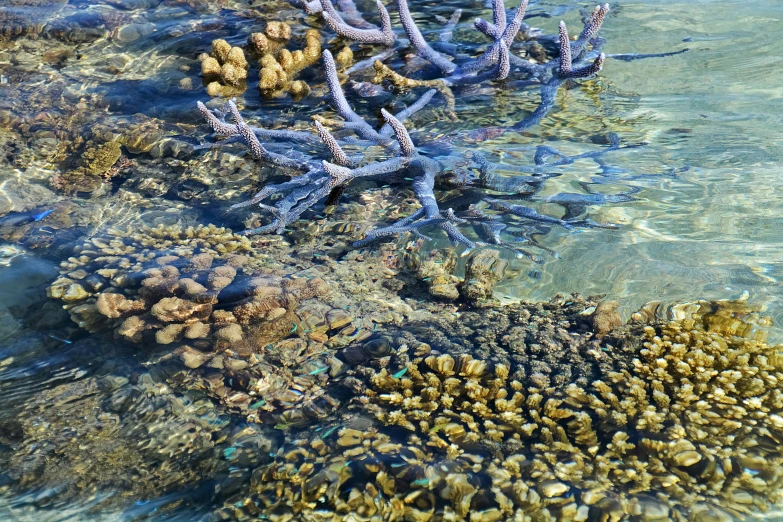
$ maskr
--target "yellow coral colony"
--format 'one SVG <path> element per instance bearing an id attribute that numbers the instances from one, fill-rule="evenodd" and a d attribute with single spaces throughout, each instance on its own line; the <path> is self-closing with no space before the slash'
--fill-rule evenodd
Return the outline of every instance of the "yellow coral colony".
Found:
<path id="1" fill-rule="evenodd" d="M 364 395 L 353 404 L 376 419 L 376 423 L 313 431 L 278 453 L 275 462 L 254 475 L 253 496 L 226 508 L 226 514 L 260 515 L 271 520 L 378 520 L 562 521 L 679 520 L 707 521 L 738 520 L 780 501 L 783 478 L 783 360 L 779 347 L 766 344 L 749 318 L 727 304 L 671 322 L 625 327 L 614 340 L 639 346 L 639 351 L 613 352 L 606 338 L 596 343 L 594 381 L 585 389 L 571 383 L 553 387 L 535 375 L 525 376 L 525 370 L 475 359 L 468 355 L 426 354 L 411 360 L 400 371 L 381 369 L 372 376 Z"/>
<path id="2" fill-rule="evenodd" d="M 246 89 L 247 70 L 249 65 L 245 57 L 244 52 L 240 47 L 232 47 L 226 40 L 219 39 L 212 41 L 212 51 L 210 55 L 203 54 L 199 57 L 202 67 L 202 76 L 207 84 L 207 93 L 211 96 L 229 97 L 240 94 Z"/>
<path id="3" fill-rule="evenodd" d="M 304 36 L 304 47 L 300 50 L 291 51 L 285 47 L 285 43 L 291 38 L 291 29 L 287 24 L 281 24 L 285 29 L 271 23 L 266 28 L 266 38 L 259 34 L 251 35 L 251 39 L 260 55 L 259 90 L 264 96 L 271 97 L 279 96 L 288 93 L 295 99 L 300 99 L 309 94 L 310 88 L 305 81 L 296 79 L 300 72 L 318 61 L 321 56 L 321 37 L 319 32 L 314 29 L 307 30 Z"/>

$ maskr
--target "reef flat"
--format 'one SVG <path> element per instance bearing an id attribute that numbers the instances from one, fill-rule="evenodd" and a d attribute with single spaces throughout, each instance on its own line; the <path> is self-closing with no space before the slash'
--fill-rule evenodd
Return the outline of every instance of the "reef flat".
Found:
<path id="1" fill-rule="evenodd" d="M 689 167 L 662 159 L 638 169 L 616 159 L 657 147 L 637 127 L 643 118 L 626 92 L 621 110 L 607 101 L 615 86 L 602 78 L 604 68 L 648 58 L 663 68 L 681 58 L 676 41 L 637 53 L 614 53 L 600 31 L 616 22 L 614 4 L 556 10 L 536 2 L 437 4 L 410 2 L 130 0 L 40 2 L 21 0 L 0 15 L 0 271 L 34 260 L 46 264 L 22 301 L 2 308 L 0 382 L 0 512 L 7 506 L 12 518 L 38 520 L 52 513 L 79 518 L 367 521 L 730 521 L 765 516 L 781 506 L 783 416 L 781 347 L 766 338 L 773 321 L 749 301 L 652 302 L 624 321 L 619 303 L 605 296 L 560 295 L 538 303 L 501 296 L 499 284 L 534 285 L 561 245 L 624 229 L 619 211 L 643 202 L 648 187 L 677 182 Z M 532 25 L 562 15 L 551 34 Z M 588 169 L 589 180 L 572 176 L 575 169 Z"/>

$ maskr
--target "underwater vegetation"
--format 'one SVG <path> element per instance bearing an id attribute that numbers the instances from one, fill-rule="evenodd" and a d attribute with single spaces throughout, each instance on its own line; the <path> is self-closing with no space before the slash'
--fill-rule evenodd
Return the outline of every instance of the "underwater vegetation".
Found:
<path id="1" fill-rule="evenodd" d="M 474 29 L 492 41 L 479 57 L 464 56 L 452 40 L 462 12 L 458 11 L 446 21 L 437 42 L 427 42 L 404 0 L 395 3 L 407 42 L 401 43 L 385 6 L 377 1 L 380 28 L 366 21 L 351 1 L 339 2 L 339 11 L 330 0 L 297 2 L 309 15 L 317 15 L 335 34 L 356 44 L 388 47 L 387 51 L 347 69 L 347 73 L 372 65 L 376 73 L 372 82 L 406 90 L 427 88 L 417 101 L 394 114 L 381 107 L 382 124 L 379 128 L 355 111 L 344 93 L 333 54 L 327 49 L 321 55 L 331 105 L 341 121 L 315 116 L 315 134 L 300 130 L 278 130 L 252 126 L 245 122 L 234 100 L 211 109 L 199 103 L 200 112 L 224 145 L 239 142 L 245 145 L 254 159 L 290 177 L 289 181 L 266 184 L 251 200 L 233 205 L 232 209 L 255 206 L 271 216 L 268 224 L 247 230 L 246 234 L 279 233 L 326 199 L 327 206 L 337 204 L 346 186 L 359 180 L 381 180 L 388 183 L 410 182 L 421 207 L 407 217 L 368 232 L 354 247 L 408 233 L 427 239 L 424 230 L 440 228 L 452 244 L 471 249 L 479 245 L 493 245 L 537 261 L 539 257 L 517 246 L 543 227 L 608 227 L 583 217 L 588 206 L 634 201 L 638 186 L 609 196 L 592 188 L 608 179 L 582 185 L 586 193 L 561 193 L 540 200 L 565 207 L 563 218 L 546 215 L 518 202 L 524 198 L 532 199 L 547 179 L 558 175 L 555 168 L 585 158 L 597 160 L 605 153 L 643 144 L 621 145 L 619 137 L 611 135 L 606 149 L 571 157 L 544 145 L 536 150 L 535 165 L 502 169 L 474 150 L 470 173 L 458 161 L 480 142 L 495 139 L 507 133 L 521 133 L 538 123 L 553 107 L 558 89 L 566 83 L 595 76 L 606 62 L 599 31 L 609 11 L 609 4 L 595 6 L 578 37 L 573 42 L 563 22 L 556 38 L 524 33 L 529 28 L 523 22 L 528 3 L 524 0 L 509 14 L 502 0 L 492 2 L 493 22 L 477 18 Z M 412 132 L 407 120 L 442 97 L 448 116 L 455 118 L 455 93 L 469 92 L 486 84 L 521 90 L 531 86 L 540 88 L 540 104 L 531 114 L 513 125 L 500 125 L 441 135 L 431 141 Z M 285 50 L 276 58 L 262 59 L 260 90 L 280 89 L 292 71 L 311 64 L 319 47 L 314 34 L 304 51 L 296 55 Z M 418 57 L 417 65 L 401 75 L 382 62 L 390 53 L 405 49 Z M 435 188 L 445 183 L 462 188 L 462 193 L 441 204 Z M 676 54 L 667 52 L 659 55 L 611 55 L 626 60 Z M 525 59 L 515 53 L 518 36 L 525 41 L 520 49 L 529 55 Z M 265 48 L 269 39 L 258 36 L 256 47 Z M 463 233 L 462 224 L 472 228 L 475 240 Z M 504 176 L 499 170 L 512 170 L 526 175 Z M 550 58 L 545 46 L 557 43 Z M 325 153 L 313 154 L 313 148 L 321 148 Z"/>
<path id="2" fill-rule="evenodd" d="M 699 302 L 674 307 L 679 320 L 646 322 L 635 321 L 597 339 L 592 330 L 594 303 L 574 296 L 536 305 L 522 304 L 463 315 L 458 326 L 424 322 L 408 325 L 391 354 L 352 371 L 356 393 L 339 420 L 301 431 L 278 451 L 273 462 L 254 471 L 250 495 L 227 503 L 223 517 L 241 519 L 258 516 L 274 520 L 537 520 L 737 520 L 780 501 L 781 473 L 781 347 L 766 344 L 763 331 L 766 320 L 742 302 Z"/>

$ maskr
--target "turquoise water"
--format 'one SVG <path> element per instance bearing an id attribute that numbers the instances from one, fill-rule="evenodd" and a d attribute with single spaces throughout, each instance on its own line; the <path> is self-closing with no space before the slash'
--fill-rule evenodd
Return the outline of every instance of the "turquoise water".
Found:
<path id="1" fill-rule="evenodd" d="M 151 319 L 135 341 L 118 322 L 110 323 L 93 310 L 64 312 L 61 305 L 93 303 L 100 290 L 71 301 L 56 293 L 56 280 L 81 268 L 96 272 L 95 245 L 73 248 L 91 237 L 138 247 L 141 227 L 215 225 L 237 231 L 262 225 L 267 217 L 228 211 L 229 206 L 251 196 L 274 171 L 257 165 L 242 148 L 193 150 L 210 135 L 194 104 L 210 99 L 198 59 L 218 37 L 240 47 L 269 21 L 287 21 L 294 27 L 294 48 L 303 48 L 303 31 L 318 20 L 283 1 L 0 1 L 0 284 L 0 463 L 0 516 L 8 520 L 217 520 L 237 515 L 224 507 L 242 501 L 264 466 L 297 440 L 298 424 L 279 419 L 253 423 L 253 410 L 201 381 L 187 381 L 174 367 L 184 345 L 201 351 L 198 336 L 177 331 L 174 342 L 162 343 L 164 326 Z M 536 145 L 546 144 L 569 156 L 600 150 L 615 132 L 626 144 L 648 142 L 644 147 L 608 152 L 601 160 L 630 180 L 592 186 L 606 195 L 637 188 L 632 202 L 587 207 L 587 218 L 613 228 L 547 227 L 534 236 L 543 248 L 530 247 L 540 264 L 503 247 L 498 252 L 509 264 L 493 295 L 503 303 L 547 300 L 558 294 L 604 295 L 618 302 L 623 320 L 651 300 L 669 305 L 699 300 L 746 299 L 773 319 L 772 339 L 778 339 L 783 316 L 780 288 L 781 205 L 778 187 L 783 74 L 778 70 L 777 41 L 783 30 L 783 6 L 778 1 L 620 2 L 612 5 L 601 33 L 606 54 L 687 52 L 668 57 L 626 61 L 609 58 L 598 77 L 559 91 L 554 109 L 530 130 L 463 147 L 447 157 L 451 167 L 463 166 L 474 149 L 507 166 L 531 165 Z M 287 340 L 305 338 L 310 344 L 295 355 L 279 355 L 261 375 L 306 376 L 311 393 L 331 393 L 332 366 L 312 349 L 318 318 L 342 309 L 353 319 L 354 331 L 323 327 L 331 348 L 351 347 L 389 328 L 467 312 L 467 307 L 438 300 L 432 282 L 445 272 L 422 261 L 431 245 L 378 247 L 357 251 L 346 246 L 369 230 L 409 215 L 416 206 L 414 195 L 399 185 L 356 181 L 335 212 L 318 206 L 279 237 L 257 238 L 237 251 L 268 278 L 325 279 L 333 293 L 309 309 L 298 308 Z M 458 93 L 454 121 L 436 96 L 435 108 L 413 117 L 414 141 L 435 141 L 424 153 L 439 155 L 441 138 L 480 126 L 515 123 L 537 106 L 538 90 L 505 86 Z M 259 94 L 257 56 L 251 61 L 246 90 L 235 93 L 247 121 L 270 128 L 310 129 L 310 116 L 329 114 L 324 83 L 316 63 L 297 76 L 313 89 L 304 99 Z M 559 193 L 584 193 L 584 184 L 602 173 L 600 164 L 587 158 L 558 168 L 535 195 L 540 200 Z M 553 35 L 561 18 L 577 34 L 585 3 L 561 1 L 531 2 L 527 24 Z M 421 27 L 432 27 L 431 14 L 447 16 L 457 7 L 465 9 L 454 40 L 471 35 L 471 19 L 492 14 L 478 2 L 410 2 Z M 358 113 L 377 115 L 381 106 L 397 110 L 416 99 L 415 94 L 384 92 L 379 99 L 348 94 Z M 330 409 L 307 419 L 323 433 L 335 426 L 358 426 L 353 410 Z M 96 149 L 106 142 L 119 143 L 122 156 L 89 174 Z M 215 287 L 216 310 L 237 304 L 219 291 L 247 285 L 257 273 L 243 267 L 233 286 Z M 149 240 L 150 260 L 172 254 L 188 261 L 195 251 Z M 456 265 L 455 278 L 464 277 L 463 247 L 435 261 L 440 266 Z M 257 353 L 266 350 L 265 333 L 244 330 L 242 339 Z M 554 218 L 564 215 L 564 206 L 533 199 L 529 206 Z M 324 46 L 338 52 L 345 44 L 325 29 Z M 240 370 L 231 369 L 224 388 L 233 389 Z M 354 43 L 355 61 L 374 54 Z M 367 82 L 373 74 L 364 69 L 349 81 Z M 446 185 L 438 192 L 454 198 L 461 188 Z M 434 246 L 451 248 L 436 228 Z M 221 269 L 233 261 L 213 252 Z M 404 280 L 405 291 L 381 282 Z M 402 68 L 404 52 L 387 61 Z M 336 399 L 344 405 L 350 401 L 344 390 Z M 198 274 L 206 287 L 209 267 Z M 284 288 L 278 280 L 261 288 Z M 214 368 L 228 371 L 228 358 Z M 371 1 L 357 4 L 371 12 Z"/>

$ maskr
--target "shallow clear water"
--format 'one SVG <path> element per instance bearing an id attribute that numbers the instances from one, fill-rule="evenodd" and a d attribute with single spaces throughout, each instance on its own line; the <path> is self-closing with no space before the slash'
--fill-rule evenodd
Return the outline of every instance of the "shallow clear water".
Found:
<path id="1" fill-rule="evenodd" d="M 218 37 L 240 46 L 270 18 L 290 21 L 300 36 L 307 18 L 284 1 L 73 1 L 65 2 L 13 2 L 0 26 L 13 34 L 43 25 L 42 33 L 0 40 L 0 171 L 0 249 L 0 456 L 10 469 L 0 473 L 0 516 L 5 520 L 212 520 L 214 511 L 249 483 L 256 461 L 237 463 L 232 455 L 243 443 L 258 455 L 273 454 L 291 433 L 279 428 L 268 449 L 261 434 L 246 435 L 246 418 L 220 406 L 205 389 L 176 390 L 171 370 L 157 368 L 162 351 L 133 348 L 119 335 L 85 333 L 46 293 L 74 243 L 130 226 L 215 224 L 238 230 L 259 224 L 226 211 L 229 204 L 240 201 L 262 172 L 245 152 L 192 151 L 209 133 L 194 104 L 208 99 L 197 58 Z M 598 78 L 559 92 L 554 110 L 528 131 L 462 148 L 455 162 L 474 146 L 504 165 L 530 165 L 536 145 L 545 144 L 569 156 L 599 150 L 615 132 L 627 143 L 648 142 L 644 147 L 610 152 L 600 159 L 630 180 L 592 186 L 608 194 L 639 188 L 632 202 L 586 207 L 587 218 L 616 228 L 552 228 L 536 239 L 558 256 L 535 250 L 541 264 L 501 249 L 510 266 L 494 291 L 500 301 L 547 300 L 558 293 L 603 294 L 619 302 L 623 319 L 649 301 L 673 303 L 746 297 L 773 318 L 778 339 L 783 316 L 780 294 L 783 211 L 778 188 L 783 77 L 777 53 L 778 35 L 783 34 L 783 4 L 775 1 L 622 1 L 613 5 L 602 31 L 606 54 L 689 51 L 669 57 L 629 61 L 608 59 Z M 386 216 L 411 207 L 412 195 L 377 185 L 348 192 L 347 200 L 364 206 L 338 215 L 336 227 L 320 206 L 304 217 L 318 224 L 309 229 L 300 221 L 286 237 L 294 247 L 285 249 L 263 241 L 253 244 L 261 267 L 318 276 L 319 256 L 357 260 L 344 247 L 345 237 L 366 226 L 370 209 Z M 515 123 L 537 105 L 537 90 L 518 92 L 507 87 L 458 97 L 456 122 L 439 109 L 415 118 L 415 140 L 498 123 Z M 327 111 L 321 74 L 308 68 L 301 76 L 313 86 L 312 94 L 297 103 L 287 96 L 267 100 L 256 90 L 257 70 L 254 64 L 239 105 L 249 121 L 284 127 L 294 118 L 304 130 L 309 116 Z M 413 321 L 411 296 L 389 303 L 375 282 L 380 263 L 361 273 L 344 273 L 345 293 L 328 304 L 359 317 L 376 305 Z M 133 164 L 104 179 L 105 171 L 65 190 L 52 181 L 59 174 L 77 171 L 87 149 L 117 139 Z M 562 192 L 584 193 L 584 185 L 604 172 L 596 161 L 585 159 L 558 168 L 536 196 L 542 198 Z M 527 22 L 547 34 L 556 33 L 559 19 L 579 28 L 581 2 L 533 1 Z M 410 1 L 418 20 L 465 7 L 458 35 L 475 16 L 489 16 L 487 8 L 454 0 L 441 3 Z M 556 218 L 564 214 L 562 205 L 534 201 L 530 207 Z M 375 111 L 380 103 L 351 96 L 359 108 Z M 354 44 L 358 59 L 372 55 Z"/>
<path id="2" fill-rule="evenodd" d="M 620 230 L 591 231 L 574 240 L 567 236 L 557 247 L 562 259 L 545 264 L 541 280 L 508 286 L 509 295 L 542 298 L 558 291 L 602 292 L 620 298 L 630 310 L 649 300 L 677 301 L 693 295 L 708 298 L 738 297 L 746 290 L 757 301 L 768 304 L 773 315 L 780 314 L 779 292 L 778 231 L 780 198 L 776 189 L 781 148 L 776 138 L 782 117 L 775 108 L 781 98 L 780 73 L 770 66 L 768 50 L 781 29 L 782 6 L 774 2 L 667 2 L 623 2 L 605 31 L 608 52 L 656 52 L 688 46 L 690 52 L 663 60 L 626 62 L 609 61 L 600 81 L 611 92 L 597 114 L 631 122 L 629 141 L 650 141 L 648 148 L 612 156 L 611 163 L 632 172 L 651 172 L 687 166 L 691 168 L 673 180 L 646 183 L 639 201 L 616 208 L 596 209 L 598 217 L 625 224 Z M 572 176 L 560 178 L 573 188 L 574 180 L 588 180 L 597 169 L 587 161 L 570 169 Z M 587 102 L 575 93 L 569 106 Z M 541 124 L 545 127 L 557 124 L 552 117 Z M 568 109 L 557 119 L 568 119 Z"/>

